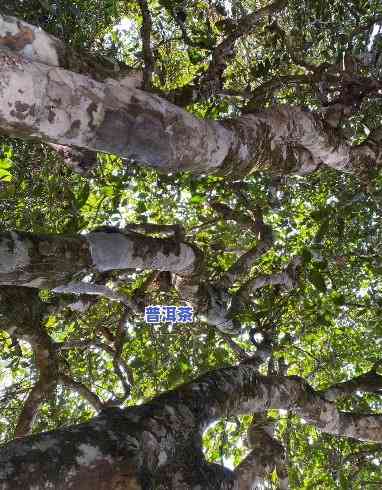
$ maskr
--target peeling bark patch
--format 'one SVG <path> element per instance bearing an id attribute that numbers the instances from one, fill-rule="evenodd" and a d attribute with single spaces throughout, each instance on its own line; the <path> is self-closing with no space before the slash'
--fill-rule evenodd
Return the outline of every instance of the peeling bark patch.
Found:
<path id="1" fill-rule="evenodd" d="M 0 15 L 0 41 L 0 45 L 13 51 L 18 52 L 28 59 L 39 61 L 47 65 L 58 66 L 58 50 L 61 43 L 55 38 L 37 27 L 9 16 Z"/>
<path id="2" fill-rule="evenodd" d="M 89 466 L 93 464 L 98 460 L 103 458 L 103 454 L 97 447 L 86 444 L 81 444 L 77 447 L 82 455 L 76 457 L 76 462 L 81 466 Z"/>
<path id="3" fill-rule="evenodd" d="M 8 31 L 5 36 L 0 37 L 0 46 L 4 46 L 8 48 L 13 50 L 18 51 L 22 50 L 25 46 L 32 43 L 34 39 L 33 31 L 20 25 L 19 28 L 20 32 L 14 35 Z"/>
<path id="4" fill-rule="evenodd" d="M 18 101 L 16 101 L 15 104 L 15 110 L 12 110 L 10 114 L 14 117 L 20 120 L 24 120 L 26 119 L 28 115 L 28 111 L 31 107 L 29 104 Z"/>
<path id="5" fill-rule="evenodd" d="M 65 137 L 68 138 L 77 138 L 80 132 L 81 124 L 80 120 L 76 120 L 72 122 L 69 130 L 65 133 Z"/>
<path id="6" fill-rule="evenodd" d="M 14 272 L 27 266 L 30 262 L 28 242 L 20 237 L 17 233 L 13 232 L 8 233 L 4 233 L 0 235 L 0 273 L 5 274 Z"/>
<path id="7" fill-rule="evenodd" d="M 48 116 L 48 120 L 51 124 L 54 123 L 54 122 L 56 115 L 53 109 L 54 108 L 49 108 Z"/>
<path id="8" fill-rule="evenodd" d="M 16 101 L 15 103 L 15 107 L 17 111 L 24 112 L 25 112 L 29 109 L 29 105 L 25 103 L 19 102 L 21 101 Z"/>
<path id="9" fill-rule="evenodd" d="M 107 150 L 113 153 L 124 153 L 126 157 L 127 155 L 126 149 L 129 141 L 129 133 L 131 133 L 133 122 L 128 113 L 122 109 L 118 109 L 106 111 L 103 121 L 96 132 L 95 139 L 97 141 L 105 141 Z"/>
<path id="10" fill-rule="evenodd" d="M 88 107 L 87 112 L 89 116 L 89 122 L 88 124 L 91 131 L 93 131 L 96 129 L 96 125 L 94 123 L 94 114 L 97 112 L 98 108 L 97 104 L 95 102 L 91 102 L 89 106 Z"/>

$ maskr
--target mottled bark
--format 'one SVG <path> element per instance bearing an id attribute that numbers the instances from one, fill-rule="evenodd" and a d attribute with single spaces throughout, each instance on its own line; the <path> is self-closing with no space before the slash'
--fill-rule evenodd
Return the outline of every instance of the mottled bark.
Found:
<path id="1" fill-rule="evenodd" d="M 288 489 L 288 480 L 285 465 L 285 451 L 282 445 L 274 436 L 274 424 L 270 423 L 264 414 L 256 414 L 248 430 L 247 439 L 248 445 L 251 449 L 250 452 L 234 471 L 238 482 L 238 490 L 256 490 L 262 488 L 265 483 L 271 479 L 272 472 L 277 470 L 280 483 L 279 488 L 282 490 Z"/>
<path id="2" fill-rule="evenodd" d="M 0 128 L 9 134 L 21 137 L 34 137 L 53 143 L 90 150 L 112 153 L 164 171 L 187 170 L 197 173 L 216 173 L 242 175 L 258 170 L 267 170 L 276 174 L 297 173 L 308 173 L 323 165 L 345 171 L 362 173 L 372 166 L 381 165 L 380 145 L 370 143 L 357 147 L 351 147 L 331 128 L 322 121 L 321 116 L 300 108 L 284 106 L 254 112 L 235 119 L 221 122 L 201 120 L 159 97 L 112 80 L 102 83 L 76 73 L 28 59 L 20 55 L 27 45 L 18 51 L 16 44 L 12 50 L 3 50 L 0 54 L 0 98 L 3 102 L 0 113 Z"/>
<path id="3" fill-rule="evenodd" d="M 0 14 L 0 49 L 8 49 L 12 52 L 17 53 L 31 61 L 36 61 L 51 66 L 61 67 L 77 73 L 85 74 L 96 80 L 102 81 L 108 78 L 131 79 L 134 86 L 140 86 L 142 82 L 141 76 L 138 82 L 136 70 L 132 69 L 125 65 L 121 64 L 116 60 L 112 60 L 96 53 L 83 50 L 73 50 L 70 46 L 66 46 L 61 40 L 47 33 L 40 28 L 32 25 L 14 17 Z"/>
<path id="4" fill-rule="evenodd" d="M 339 412 L 334 404 L 322 398 L 299 377 L 261 376 L 252 365 L 241 365 L 211 372 L 190 383 L 162 395 L 143 405 L 124 409 L 108 409 L 89 422 L 59 430 L 26 438 L 9 443 L 0 450 L 0 490 L 54 488 L 58 490 L 72 488 L 110 490 L 122 488 L 167 490 L 192 489 L 239 489 L 238 474 L 248 474 L 243 465 L 236 474 L 216 465 L 206 464 L 201 447 L 201 433 L 209 424 L 224 416 L 266 411 L 271 408 L 288 410 L 303 417 L 307 421 L 327 433 L 355 438 L 360 440 L 382 442 L 382 417 L 377 415 L 357 415 Z"/>
<path id="5" fill-rule="evenodd" d="M 349 380 L 335 384 L 320 393 L 329 401 L 334 401 L 338 399 L 355 395 L 357 391 L 367 393 L 371 393 L 382 394 L 382 376 L 377 373 L 375 369 L 368 372 Z"/>
<path id="6" fill-rule="evenodd" d="M 94 232 L 87 235 L 69 236 L 45 235 L 38 235 L 20 232 L 10 232 L 0 234 L 0 284 L 5 285 L 24 286 L 37 288 L 48 287 L 56 287 L 67 284 L 75 274 L 93 270 L 101 272 L 117 269 L 148 269 L 165 270 L 180 273 L 192 272 L 199 260 L 198 253 L 194 247 L 184 242 L 179 242 L 172 238 L 158 238 L 148 237 L 131 232 L 120 233 Z"/>
<path id="7" fill-rule="evenodd" d="M 84 74 L 98 81 L 103 81 L 109 78 L 118 79 L 124 84 L 135 87 L 140 87 L 142 83 L 142 74 L 137 71 L 117 62 L 88 51 L 83 51 L 74 50 L 55 37 L 34 26 L 13 17 L 0 14 L 0 49 L 9 49 L 12 53 L 17 53 L 31 61 L 36 61 L 51 66 L 59 66 L 77 73 Z M 77 172 L 85 175 L 90 169 L 97 165 L 97 153 L 90 150 L 49 143 L 52 148 L 62 157 L 65 163 Z"/>

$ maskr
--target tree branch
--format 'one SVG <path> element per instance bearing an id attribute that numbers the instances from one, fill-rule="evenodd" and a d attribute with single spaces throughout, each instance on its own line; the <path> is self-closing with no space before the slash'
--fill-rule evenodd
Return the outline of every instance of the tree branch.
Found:
<path id="1" fill-rule="evenodd" d="M 44 309 L 36 290 L 25 288 L 2 287 L 0 291 L 0 319 L 2 324 L 1 328 L 5 330 L 10 334 L 30 344 L 34 355 L 36 368 L 38 373 L 38 380 L 28 394 L 18 418 L 15 431 L 15 437 L 23 437 L 30 434 L 42 403 L 50 398 L 53 394 L 57 384 L 58 370 L 58 361 L 53 344 L 42 323 Z"/>
<path id="2" fill-rule="evenodd" d="M 124 269 L 147 269 L 164 270 L 179 273 L 190 273 L 196 269 L 201 258 L 201 253 L 193 246 L 185 242 L 181 242 L 173 238 L 157 238 L 141 235 L 131 232 L 120 232 L 114 229 L 113 232 L 94 232 L 87 235 L 67 236 L 46 235 L 18 232 L 0 233 L 0 250 L 3 261 L 0 265 L 0 284 L 23 286 L 34 288 L 50 287 L 62 292 L 73 292 L 70 286 L 62 286 L 71 281 L 74 275 L 95 269 L 101 272 Z M 126 302 L 126 298 L 121 298 L 119 294 L 108 291 L 101 286 L 89 286 L 95 294 L 101 293 Z M 75 283 L 82 292 L 89 287 L 83 283 Z"/>
<path id="3" fill-rule="evenodd" d="M 137 0 L 141 11 L 142 19 L 142 24 L 140 32 L 142 41 L 143 53 L 145 65 L 143 75 L 143 89 L 150 90 L 152 85 L 152 78 L 154 67 L 155 62 L 151 46 L 151 39 L 152 23 L 150 11 L 146 0 Z"/>
<path id="4" fill-rule="evenodd" d="M 285 490 L 289 488 L 285 467 L 285 451 L 281 443 L 273 437 L 274 427 L 264 414 L 255 414 L 252 423 L 248 430 L 248 434 L 247 438 L 251 451 L 241 463 L 236 467 L 234 472 L 239 485 L 237 490 L 251 490 L 255 488 L 259 488 L 270 479 L 273 471 L 279 469 L 280 490 Z"/>
<path id="5" fill-rule="evenodd" d="M 94 339 L 92 340 L 72 340 L 66 341 L 62 343 L 56 343 L 55 348 L 59 350 L 81 349 L 85 349 L 89 347 L 95 347 L 100 349 L 108 353 L 114 360 L 116 355 L 116 351 L 110 346 L 103 342 Z M 118 364 L 120 369 L 119 374 L 122 370 L 126 377 L 130 386 L 129 387 L 129 392 L 131 387 L 134 383 L 134 379 L 132 371 L 128 365 L 120 355 L 117 359 Z"/>
<path id="6" fill-rule="evenodd" d="M 238 366 L 213 371 L 141 405 L 124 409 L 110 408 L 88 422 L 12 442 L 0 448 L 1 482 L 3 490 L 13 490 L 43 483 L 57 489 L 64 484 L 77 487 L 85 480 L 89 485 L 101 481 L 106 483 L 102 488 L 112 488 L 115 481 L 128 487 L 140 481 L 142 473 L 151 482 L 165 481 L 167 488 L 177 488 L 172 476 L 186 466 L 189 474 L 203 488 L 208 488 L 209 482 L 231 484 L 231 489 L 235 477 L 227 470 L 203 463 L 202 450 L 196 447 L 202 431 L 210 424 L 222 417 L 244 414 L 264 412 L 270 409 L 284 409 L 296 414 L 326 433 L 367 441 L 382 442 L 382 415 L 358 415 L 338 411 L 334 404 L 324 399 L 299 377 L 263 376 L 250 364 L 242 364 Z M 158 464 L 159 455 L 171 466 L 172 472 L 163 472 L 163 465 Z M 265 434 L 255 429 L 255 445 Z M 238 473 L 248 475 L 248 464 L 244 463 Z M 53 445 L 56 458 L 46 458 Z M 275 449 L 275 442 L 266 439 Z M 253 452 L 249 460 L 255 463 Z M 126 462 L 130 471 L 126 475 Z M 190 456 L 195 456 L 196 465 Z"/>
<path id="7" fill-rule="evenodd" d="M 212 53 L 211 61 L 207 70 L 202 76 L 199 82 L 199 92 L 204 93 L 208 96 L 215 93 L 223 88 L 223 75 L 229 61 L 233 59 L 235 55 L 235 44 L 237 40 L 244 36 L 251 34 L 255 31 L 262 20 L 267 17 L 281 11 L 287 4 L 286 0 L 278 0 L 256 11 L 237 20 L 235 27 L 223 41 L 215 47 Z"/>
<path id="8" fill-rule="evenodd" d="M 249 298 L 249 295 L 254 293 L 256 290 L 267 286 L 280 285 L 290 290 L 296 287 L 297 285 L 298 268 L 301 263 L 301 257 L 296 256 L 291 262 L 282 272 L 269 275 L 259 275 L 254 278 L 249 280 L 242 285 L 236 293 L 235 301 L 242 301 Z"/>
<path id="9" fill-rule="evenodd" d="M 104 404 L 98 396 L 86 387 L 83 383 L 76 381 L 69 376 L 62 374 L 59 377 L 59 383 L 69 388 L 77 393 L 82 397 L 98 412 L 104 408 Z"/>
<path id="10" fill-rule="evenodd" d="M 341 398 L 354 395 L 358 391 L 368 393 L 374 393 L 382 395 L 382 376 L 378 374 L 374 368 L 366 373 L 346 381 L 335 384 L 320 393 L 326 399 L 330 401 L 335 401 Z"/>

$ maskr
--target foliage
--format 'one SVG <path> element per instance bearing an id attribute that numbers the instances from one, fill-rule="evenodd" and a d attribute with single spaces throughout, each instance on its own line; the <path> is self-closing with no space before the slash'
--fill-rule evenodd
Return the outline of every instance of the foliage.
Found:
<path id="1" fill-rule="evenodd" d="M 40 233 L 81 233 L 105 224 L 123 227 L 127 223 L 183 224 L 187 239 L 205 252 L 210 276 L 219 279 L 238 256 L 257 242 L 253 231 L 216 213 L 212 203 L 219 202 L 246 213 L 261 208 L 276 237 L 273 247 L 255 263 L 248 277 L 280 271 L 295 256 L 304 257 L 298 288 L 288 292 L 272 286 L 259 290 L 240 312 L 243 333 L 234 340 L 249 352 L 254 352 L 253 332 L 271 323 L 277 345 L 272 359 L 277 368 L 286 363 L 289 375 L 300 375 L 318 390 L 368 371 L 380 358 L 382 310 L 381 257 L 382 176 L 374 175 L 368 183 L 349 175 L 323 169 L 307 177 L 277 177 L 256 173 L 242 180 L 239 185 L 217 176 L 165 175 L 123 162 L 111 155 L 98 155 L 99 165 L 87 179 L 65 167 L 55 152 L 44 144 L 1 137 L 0 144 L 0 230 L 14 229 Z M 382 10 L 378 1 L 350 1 L 292 0 L 278 22 L 288 37 L 287 43 L 268 21 L 253 34 L 239 39 L 234 57 L 225 71 L 224 89 L 227 97 L 214 94 L 187 106 L 197 116 L 216 119 L 276 103 L 297 104 L 312 107 L 326 106 L 311 83 L 289 83 L 276 90 L 262 90 L 260 98 L 252 97 L 265 83 L 281 77 L 305 74 L 304 64 L 340 63 L 346 55 L 364 52 L 369 41 L 369 30 L 356 30 Z M 186 1 L 161 0 L 149 3 L 153 19 L 152 43 L 156 61 L 152 86 L 167 93 L 193 83 L 206 71 L 211 50 L 234 27 L 237 19 L 267 2 L 250 0 L 240 2 Z M 134 384 L 127 405 L 135 405 L 206 371 L 236 362 L 233 351 L 218 333 L 201 321 L 188 326 L 162 324 L 155 328 L 140 320 L 128 326 L 122 356 L 134 375 Z M 105 0 L 100 2 L 36 0 L 29 2 L 5 2 L 1 10 L 37 24 L 75 46 L 108 53 L 132 65 L 143 65 L 139 29 L 142 19 L 136 3 Z M 287 447 L 291 488 L 360 489 L 373 488 L 382 478 L 379 446 L 326 436 L 297 418 L 277 413 L 278 435 Z M 7 334 L 1 332 L 0 379 L 2 384 L 0 430 L 3 441 L 11 438 L 25 397 L 37 376 L 30 347 L 23 342 L 21 354 Z M 55 341 L 100 339 L 107 342 L 107 334 L 115 335 L 124 312 L 122 305 L 102 299 L 84 313 L 63 307 L 46 317 L 46 329 Z M 110 355 L 98 348 L 68 350 L 62 353 L 69 374 L 89 387 L 104 401 L 121 397 L 124 391 Z M 206 455 L 212 461 L 237 464 L 246 451 L 244 434 L 250 417 L 222 421 L 205 433 Z M 66 388 L 57 388 L 55 396 L 44 404 L 34 428 L 36 432 L 88 419 L 95 413 L 83 399 Z M 365 99 L 357 113 L 342 123 L 342 129 L 351 129 L 353 141 L 361 142 L 382 118 L 381 104 Z M 111 274 L 107 280 L 130 297 L 147 278 L 147 272 L 128 272 L 121 277 Z M 361 413 L 381 410 L 381 399 L 373 394 L 355 395 L 338 406 Z M 152 290 L 150 294 L 151 304 L 175 304 L 178 299 L 175 290 Z M 41 300 L 52 305 L 59 300 L 52 292 L 41 293 Z M 122 18 L 128 19 L 127 28 L 115 27 Z M 247 91 L 251 97 L 235 95 Z"/>

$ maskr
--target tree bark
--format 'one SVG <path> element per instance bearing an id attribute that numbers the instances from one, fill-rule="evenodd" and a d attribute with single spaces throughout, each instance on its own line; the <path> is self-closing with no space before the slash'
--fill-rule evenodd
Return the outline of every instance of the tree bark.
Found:
<path id="1" fill-rule="evenodd" d="M 269 481 L 273 471 L 276 470 L 279 478 L 279 490 L 288 490 L 288 481 L 285 463 L 285 451 L 282 445 L 278 440 L 274 438 L 274 424 L 269 423 L 265 414 L 256 414 L 248 430 L 247 437 L 251 451 L 237 467 L 235 470 L 235 475 L 238 482 L 238 490 L 256 490 L 264 487 L 264 482 Z"/>
<path id="2" fill-rule="evenodd" d="M 0 234 L 0 285 L 22 286 L 38 288 L 50 287 L 54 288 L 68 283 L 75 274 L 96 270 L 101 272 L 117 269 L 149 269 L 164 270 L 179 273 L 185 273 L 192 272 L 197 265 L 199 260 L 197 249 L 185 242 L 180 242 L 173 238 L 157 238 L 149 237 L 130 232 L 121 233 L 117 231 L 112 233 L 104 232 L 94 232 L 87 235 L 68 236 L 46 235 L 39 235 L 21 232 L 6 232 Z"/>
<path id="3" fill-rule="evenodd" d="M 90 422 L 14 441 L 4 446 L 0 451 L 0 490 L 54 488 L 58 490 L 72 488 L 110 490 L 122 488 L 168 490 L 191 489 L 239 489 L 238 475 L 244 471 L 244 466 L 236 473 L 206 462 L 201 447 L 201 434 L 209 424 L 224 416 L 265 411 L 269 409 L 285 409 L 297 414 L 324 432 L 366 441 L 382 442 L 382 417 L 377 415 L 357 415 L 339 412 L 334 404 L 323 399 L 299 377 L 261 376 L 253 366 L 244 364 L 211 372 L 196 380 L 159 396 L 146 404 L 121 410 L 116 408 L 104 410 Z M 245 471 L 247 482 L 249 474 Z"/>
<path id="4" fill-rule="evenodd" d="M 73 50 L 70 46 L 66 46 L 61 40 L 47 33 L 40 28 L 32 25 L 14 17 L 0 14 L 0 49 L 8 49 L 15 53 L 19 54 L 30 61 L 36 61 L 51 66 L 61 67 L 77 73 L 85 74 L 96 80 L 102 81 L 108 78 L 113 78 L 124 79 L 126 84 L 126 78 L 130 80 L 132 86 L 140 86 L 142 82 L 142 75 L 139 76 L 137 71 L 125 65 L 121 64 L 116 60 L 111 60 L 101 55 L 85 50 L 78 51 Z"/>
<path id="5" fill-rule="evenodd" d="M 238 176 L 248 174 L 256 170 L 266 170 L 275 174 L 308 173 L 322 165 L 348 172 L 363 173 L 371 166 L 379 166 L 382 159 L 381 150 L 378 145 L 370 143 L 355 147 L 349 146 L 334 129 L 326 125 L 318 114 L 298 107 L 282 106 L 246 114 L 236 119 L 218 122 L 199 119 L 182 109 L 157 96 L 113 80 L 102 83 L 65 69 L 50 65 L 52 56 L 40 54 L 29 59 L 21 55 L 35 41 L 28 37 L 18 47 L 18 34 L 14 34 L 12 40 L 5 42 L 4 25 L 0 38 L 5 47 L 0 54 L 0 97 L 2 101 L 0 115 L 0 128 L 9 134 L 20 137 L 31 137 L 58 144 L 90 150 L 110 153 L 165 172 L 188 170 L 195 173 L 217 173 Z M 52 44 L 44 41 L 48 51 Z"/>

